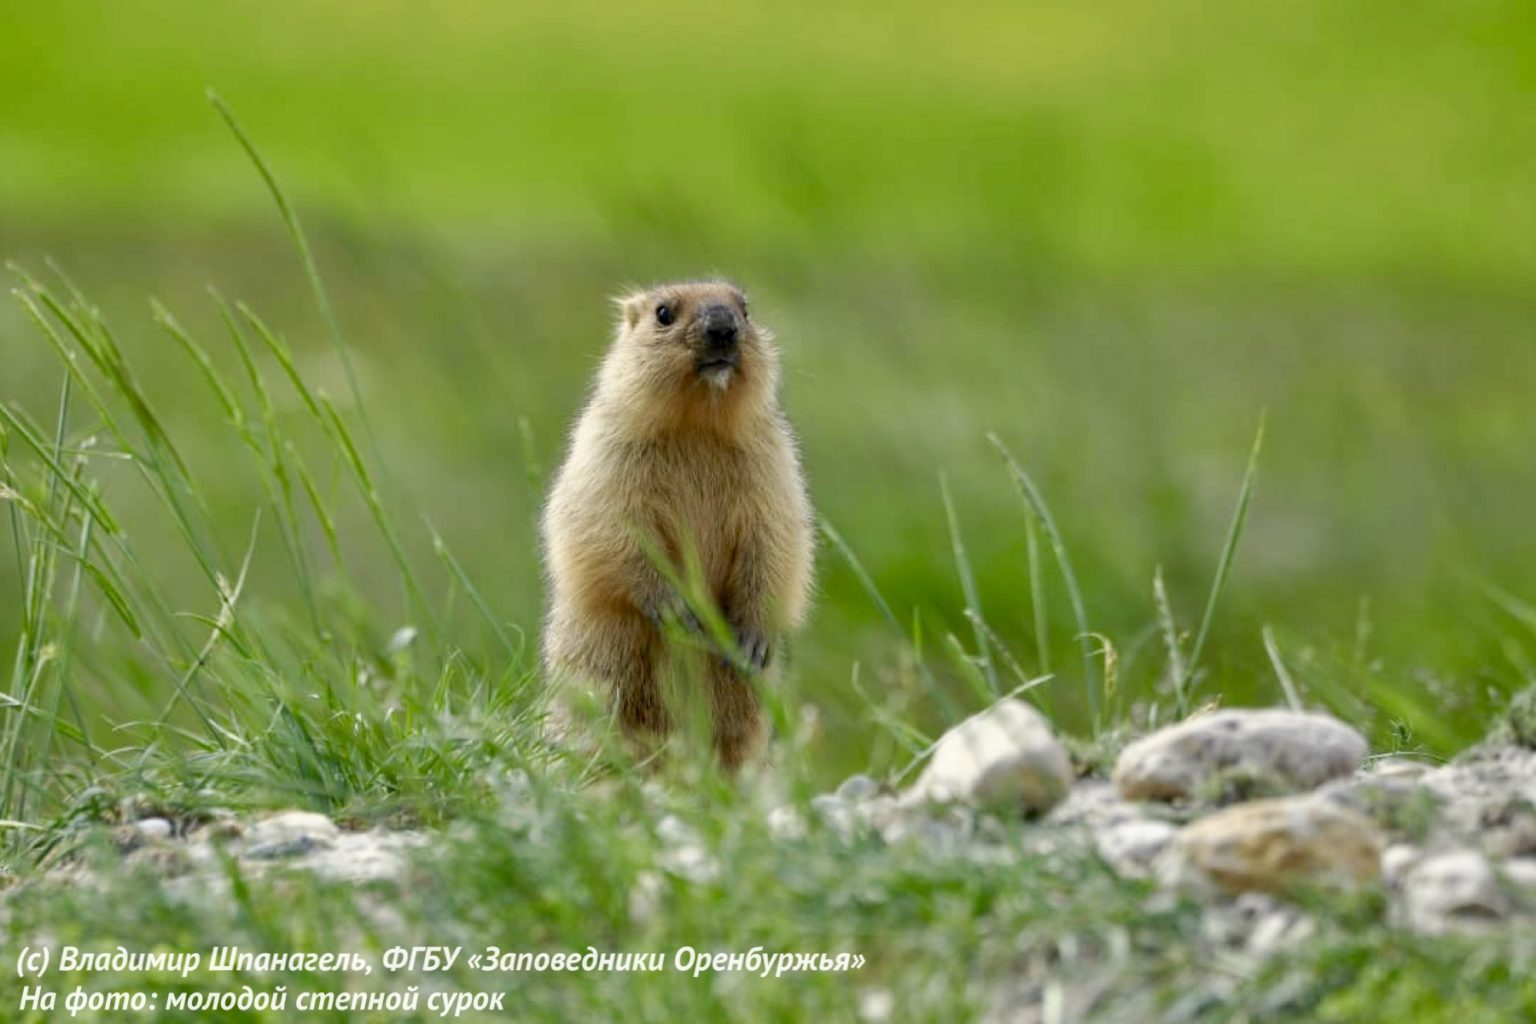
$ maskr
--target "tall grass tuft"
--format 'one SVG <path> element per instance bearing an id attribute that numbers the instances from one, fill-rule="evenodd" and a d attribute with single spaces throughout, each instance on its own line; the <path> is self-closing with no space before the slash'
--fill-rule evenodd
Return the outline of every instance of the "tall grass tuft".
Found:
<path id="1" fill-rule="evenodd" d="M 49 429 L 18 404 L 0 404 L 0 492 L 18 565 L 20 634 L 6 691 L 0 695 L 0 818 L 10 856 L 31 851 L 36 822 L 65 817 L 130 794 L 149 794 L 174 806 L 302 804 L 336 812 L 435 818 L 488 791 L 499 770 L 543 759 L 532 669 L 521 634 L 496 615 L 441 536 L 426 527 L 443 572 L 430 575 L 414 564 L 381 479 L 375 442 L 360 445 L 336 404 L 306 380 L 285 340 L 249 307 L 211 296 L 228 335 L 222 350 L 197 338 L 169 308 L 154 302 L 151 318 L 192 364 L 224 421 L 217 480 L 250 479 L 261 497 L 245 516 L 244 541 L 231 551 L 226 524 L 211 513 L 214 477 L 196 470 L 111 325 L 61 273 L 55 286 L 14 267 L 16 301 L 61 365 L 62 381 Z M 216 96 L 213 101 L 272 190 L 335 346 L 347 361 L 341 332 L 298 220 L 254 147 Z M 410 615 L 404 623 L 382 624 L 353 599 L 352 565 L 391 565 Z M 123 523 L 146 498 L 164 514 L 190 578 L 165 559 L 151 563 Z M 461 598 L 484 621 L 494 642 L 483 650 L 448 641 L 438 624 Z M 351 497 L 326 493 L 312 467 L 316 459 L 352 483 Z M 278 383 L 299 399 L 300 418 L 279 413 Z M 348 371 L 358 417 L 367 430 L 361 395 Z M 105 722 L 96 707 L 110 707 L 121 718 Z"/>
<path id="2" fill-rule="evenodd" d="M 1043 497 L 1035 483 L 996 434 L 988 434 L 988 440 L 1000 456 L 1026 509 L 1027 525 L 1037 522 L 1046 534 L 1069 597 L 1081 650 L 1083 670 L 1083 688 L 1093 730 L 1096 735 L 1104 724 L 1101 718 L 1101 680 L 1096 678 L 1093 666 L 1093 636 L 1090 629 L 1080 587 L 1067 552 L 1065 542 Z"/>

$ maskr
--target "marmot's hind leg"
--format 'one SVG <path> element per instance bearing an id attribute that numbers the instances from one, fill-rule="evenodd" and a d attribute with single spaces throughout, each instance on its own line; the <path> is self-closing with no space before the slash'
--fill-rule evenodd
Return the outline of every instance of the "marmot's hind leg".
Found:
<path id="1" fill-rule="evenodd" d="M 761 698 L 753 681 L 721 659 L 712 659 L 708 682 L 709 684 L 715 749 L 723 769 L 733 775 L 744 765 L 754 760 L 766 743 L 766 727 Z"/>
<path id="2" fill-rule="evenodd" d="M 582 642 L 578 649 L 561 651 L 557 656 L 567 674 L 582 678 L 602 688 L 601 701 L 613 716 L 621 734 L 631 745 L 632 754 L 638 759 L 649 757 L 671 731 L 672 723 L 657 676 L 656 663 L 660 639 L 652 625 L 640 615 L 609 614 L 591 618 L 583 625 Z"/>
<path id="3" fill-rule="evenodd" d="M 671 722 L 658 681 L 655 677 L 652 655 L 648 652 L 635 658 L 625 675 L 616 679 L 613 691 L 613 697 L 616 716 L 623 731 L 627 736 L 660 740 L 671 731 Z"/>

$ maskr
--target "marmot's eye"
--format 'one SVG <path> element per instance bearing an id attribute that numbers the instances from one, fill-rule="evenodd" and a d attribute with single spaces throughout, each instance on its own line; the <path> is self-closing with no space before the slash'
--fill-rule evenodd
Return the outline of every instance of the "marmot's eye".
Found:
<path id="1" fill-rule="evenodd" d="M 675 317 L 671 308 L 665 304 L 661 304 L 656 309 L 656 317 L 658 324 L 664 327 L 672 325 L 675 321 Z"/>

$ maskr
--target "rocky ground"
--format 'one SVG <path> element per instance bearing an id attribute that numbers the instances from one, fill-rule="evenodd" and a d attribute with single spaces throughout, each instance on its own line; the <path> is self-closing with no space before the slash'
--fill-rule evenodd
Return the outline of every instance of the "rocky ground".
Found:
<path id="1" fill-rule="evenodd" d="M 1204 908 L 1199 936 L 1190 936 L 1191 958 L 1224 964 L 1191 984 L 1191 1001 L 1271 956 L 1338 924 L 1318 912 L 1319 900 L 1375 899 L 1388 926 L 1419 934 L 1481 934 L 1536 923 L 1536 759 L 1519 702 L 1493 738 L 1448 763 L 1370 754 L 1363 735 L 1326 714 L 1278 709 L 1231 709 L 1206 712 L 1125 745 L 1109 774 L 1080 773 L 1047 721 L 1029 705 L 1010 698 L 960 723 L 940 738 L 916 781 L 898 789 L 860 774 L 807 802 L 765 802 L 762 810 L 775 843 L 793 844 L 820 829 L 853 843 L 915 848 L 937 857 L 1021 864 L 1024 854 L 1098 859 L 1115 873 L 1149 887 L 1152 901 L 1197 899 Z M 112 838 L 126 860 L 152 865 L 170 888 L 198 900 L 227 887 L 232 860 L 246 875 L 298 869 L 333 881 L 366 882 L 403 878 L 410 864 L 430 864 L 437 838 L 413 830 L 349 830 L 322 814 L 293 810 L 253 819 L 218 813 L 183 819 L 128 807 Z M 1082 974 L 1063 989 L 1049 959 L 1023 955 L 1017 978 L 989 996 L 999 1020 L 1037 1019 L 1053 1005 L 1073 1020 L 1110 997 L 1125 1005 L 1112 971 Z M 709 844 L 658 801 L 657 835 L 665 846 L 656 868 L 630 893 L 630 913 L 637 921 L 655 913 L 662 872 L 687 882 L 712 883 L 723 870 Z M 101 870 L 65 856 L 51 870 L 51 876 L 89 885 Z M 866 1020 L 889 1019 L 890 1008 L 874 990 L 865 1002 Z"/>
<path id="2" fill-rule="evenodd" d="M 813 803 L 818 812 L 845 829 L 870 828 L 892 843 L 913 835 L 934 843 L 968 841 L 990 814 L 1021 807 L 1039 816 L 1031 838 L 1044 844 L 1080 839 L 1121 874 L 1200 894 L 1219 918 L 1234 906 L 1269 906 L 1278 917 L 1290 917 L 1282 897 L 1301 888 L 1354 889 L 1379 884 L 1390 897 L 1393 919 L 1420 932 L 1484 929 L 1536 913 L 1536 751 L 1516 742 L 1491 741 L 1444 765 L 1397 756 L 1369 758 L 1365 738 L 1347 725 L 1324 714 L 1274 709 L 1237 709 L 1208 712 L 1139 739 L 1122 750 L 1110 779 L 1074 778 L 1066 751 L 1037 712 L 1019 701 L 1004 701 L 949 730 L 912 788 L 891 793 L 858 776 Z M 1266 937 L 1280 926 L 1263 918 L 1253 924 Z M 795 828 L 793 813 L 781 811 L 785 830 Z"/>
<path id="3" fill-rule="evenodd" d="M 1328 715 L 1278 709 L 1234 709 L 1204 713 L 1124 747 L 1111 778 L 1074 778 L 1068 754 L 1037 712 L 1017 700 L 1006 700 L 948 731 L 912 788 L 892 793 L 867 777 L 855 777 L 812 803 L 818 813 L 841 829 L 872 829 L 892 844 L 913 836 L 936 844 L 977 842 L 989 814 L 1038 814 L 1038 842 L 1086 840 L 1103 860 L 1127 877 L 1146 878 L 1208 897 L 1218 918 L 1234 906 L 1274 906 L 1273 915 L 1291 917 L 1278 898 L 1303 887 L 1348 889 L 1380 883 L 1391 897 L 1393 921 L 1423 932 L 1484 929 L 1536 912 L 1536 751 L 1514 743 L 1488 743 L 1443 766 L 1403 757 L 1368 758 L 1365 737 Z M 776 813 L 780 831 L 791 834 L 804 824 L 788 807 Z M 1269 936 L 1278 925 L 1262 919 L 1254 927 Z"/>
<path id="4" fill-rule="evenodd" d="M 1124 877 L 1151 880 L 1170 897 L 1192 894 L 1206 903 L 1202 934 L 1192 940 L 1195 957 L 1212 957 L 1227 969 L 1191 979 L 1190 1012 L 1222 987 L 1224 976 L 1247 974 L 1271 954 L 1314 937 L 1323 926 L 1301 896 L 1385 896 L 1387 922 L 1423 934 L 1475 934 L 1536 923 L 1536 751 L 1522 743 L 1520 708 L 1490 741 L 1443 765 L 1404 757 L 1370 757 L 1363 735 L 1325 714 L 1274 709 L 1238 709 L 1209 712 L 1145 736 L 1123 748 L 1110 779 L 1074 776 L 1066 750 L 1033 707 L 1009 699 L 949 730 L 916 783 L 898 794 L 860 776 L 812 802 L 817 814 L 849 834 L 866 829 L 893 843 L 914 839 L 937 848 L 987 847 L 991 819 L 1023 809 L 1037 817 L 1024 840 L 1039 847 L 1090 850 Z M 1047 964 L 997 997 L 997 1020 L 1043 1020 L 1051 1003 Z M 1088 977 L 1060 991 L 1055 1003 L 1071 1020 L 1090 1013 L 1113 984 Z M 781 835 L 805 827 L 791 808 L 776 812 Z"/>

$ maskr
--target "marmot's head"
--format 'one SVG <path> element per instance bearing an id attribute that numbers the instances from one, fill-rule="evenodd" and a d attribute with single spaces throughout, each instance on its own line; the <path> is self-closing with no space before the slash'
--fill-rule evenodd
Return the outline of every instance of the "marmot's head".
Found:
<path id="1" fill-rule="evenodd" d="M 777 364 L 771 334 L 750 320 L 746 298 L 738 286 L 723 280 L 702 280 L 663 285 L 632 293 L 618 300 L 622 315 L 615 347 L 627 374 L 639 373 L 653 394 L 692 396 L 716 405 L 722 402 L 773 396 Z"/>

